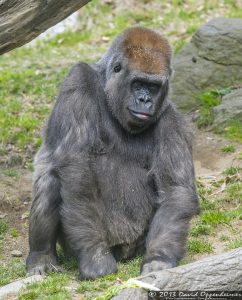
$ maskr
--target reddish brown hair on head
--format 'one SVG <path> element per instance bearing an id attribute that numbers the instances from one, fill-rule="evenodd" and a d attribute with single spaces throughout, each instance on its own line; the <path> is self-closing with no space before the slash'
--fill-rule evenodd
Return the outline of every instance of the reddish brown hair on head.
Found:
<path id="1" fill-rule="evenodd" d="M 171 57 L 171 50 L 170 46 L 168 42 L 164 37 L 153 31 L 149 29 L 140 27 L 135 27 L 130 29 L 126 30 L 124 39 L 123 44 L 123 49 L 125 54 L 129 61 L 130 66 L 136 69 L 145 73 L 156 74 L 161 73 L 169 68 Z"/>

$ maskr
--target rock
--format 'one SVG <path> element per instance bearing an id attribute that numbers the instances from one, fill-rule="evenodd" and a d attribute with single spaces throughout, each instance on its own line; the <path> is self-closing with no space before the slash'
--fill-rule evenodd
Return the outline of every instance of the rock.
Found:
<path id="1" fill-rule="evenodd" d="M 44 279 L 44 277 L 40 275 L 34 275 L 29 277 L 28 277 L 11 283 L 7 285 L 0 288 L 0 299 L 4 300 L 5 299 L 9 299 L 8 296 L 15 294 L 17 294 L 21 288 L 23 288 L 28 284 L 40 281 Z"/>
<path id="2" fill-rule="evenodd" d="M 22 214 L 21 218 L 22 220 L 27 219 L 28 219 L 29 215 L 29 211 L 26 211 L 26 212 Z"/>
<path id="3" fill-rule="evenodd" d="M 11 167 L 19 165 L 22 165 L 23 163 L 23 156 L 22 158 L 21 154 L 15 153 L 11 153 L 8 157 L 6 162 L 7 166 Z"/>
<path id="4" fill-rule="evenodd" d="M 11 255 L 14 257 L 22 257 L 23 255 L 23 253 L 21 251 L 17 250 L 13 250 L 12 252 L 11 250 Z"/>
<path id="5" fill-rule="evenodd" d="M 227 95 L 222 98 L 222 100 L 221 104 L 213 108 L 215 118 L 214 119 L 213 126 L 216 127 L 220 125 L 225 124 L 230 120 L 235 119 L 240 120 L 242 123 L 242 88 L 240 88 Z"/>
<path id="6" fill-rule="evenodd" d="M 222 18 L 217 18 L 201 26 L 193 36 L 191 42 L 184 47 L 173 60 L 173 65 L 174 75 L 171 82 L 171 96 L 173 101 L 182 109 L 188 110 L 196 108 L 199 105 L 197 96 L 207 90 L 229 87 L 230 86 L 240 85 L 242 81 L 242 19 Z"/>
<path id="7" fill-rule="evenodd" d="M 2 213 L 4 214 L 0 214 L 0 219 L 3 219 L 9 215 L 6 213 Z"/>

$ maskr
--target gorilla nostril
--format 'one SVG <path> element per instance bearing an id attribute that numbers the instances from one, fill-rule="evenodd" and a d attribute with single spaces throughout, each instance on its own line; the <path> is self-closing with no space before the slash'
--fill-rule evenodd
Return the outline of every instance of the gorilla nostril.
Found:
<path id="1" fill-rule="evenodd" d="M 139 97 L 138 100 L 140 102 L 145 102 L 145 101 L 144 97 Z"/>
<path id="2" fill-rule="evenodd" d="M 151 98 L 149 97 L 138 97 L 138 101 L 146 104 L 147 103 L 151 103 Z"/>

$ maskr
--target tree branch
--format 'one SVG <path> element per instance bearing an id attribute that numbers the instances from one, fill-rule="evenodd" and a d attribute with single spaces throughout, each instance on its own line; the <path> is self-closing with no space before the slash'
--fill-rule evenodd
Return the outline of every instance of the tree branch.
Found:
<path id="1" fill-rule="evenodd" d="M 197 290 L 206 291 L 237 291 L 242 291 L 242 247 L 220 255 L 212 256 L 196 262 L 174 268 L 151 273 L 137 278 L 139 280 L 153 285 L 163 291 L 193 291 Z M 148 300 L 148 293 L 139 288 L 130 288 L 121 291 L 118 296 L 111 299 L 115 300 Z"/>
<path id="2" fill-rule="evenodd" d="M 89 2 L 91 0 L 24 0 L 20 1 L 16 0 L 0 0 L 0 54 L 2 54 L 27 43 L 49 28 L 53 26 Z"/>

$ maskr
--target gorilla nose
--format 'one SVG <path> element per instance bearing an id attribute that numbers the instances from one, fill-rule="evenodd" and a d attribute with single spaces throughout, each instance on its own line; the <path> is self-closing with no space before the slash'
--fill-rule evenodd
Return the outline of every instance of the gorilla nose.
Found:
<path id="1" fill-rule="evenodd" d="M 152 105 L 151 99 L 150 97 L 142 96 L 138 98 L 138 102 L 142 104 L 147 108 L 149 109 Z"/>
<path id="2" fill-rule="evenodd" d="M 138 98 L 139 102 L 148 103 L 150 102 L 151 104 L 151 98 L 146 96 L 141 96 Z"/>
<path id="3" fill-rule="evenodd" d="M 150 108 L 152 105 L 151 98 L 148 96 L 141 96 L 139 97 L 138 98 L 138 102 L 142 104 L 147 108 Z"/>

